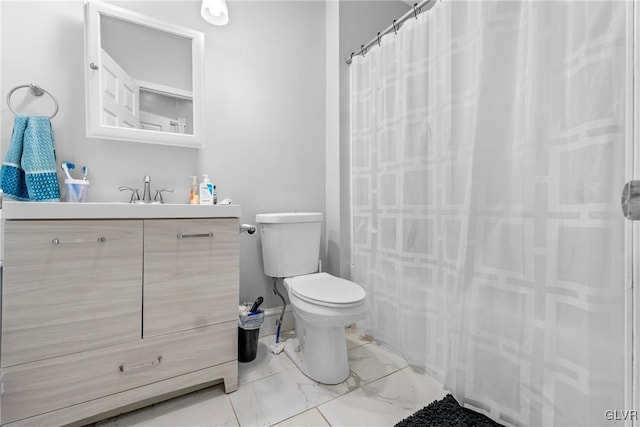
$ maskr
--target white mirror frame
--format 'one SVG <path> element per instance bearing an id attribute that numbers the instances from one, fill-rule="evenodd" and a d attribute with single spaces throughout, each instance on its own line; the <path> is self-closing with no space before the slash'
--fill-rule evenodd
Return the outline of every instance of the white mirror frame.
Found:
<path id="1" fill-rule="evenodd" d="M 85 0 L 85 85 L 86 129 L 87 137 L 187 147 L 200 148 L 204 147 L 201 134 L 202 130 L 203 104 L 202 96 L 203 92 L 203 77 L 204 33 L 195 30 L 163 22 L 141 14 L 94 0 Z M 102 124 L 100 115 L 101 107 L 101 85 L 100 70 L 102 69 L 101 56 L 100 15 L 108 16 L 190 39 L 192 44 L 193 120 L 193 134 L 183 134 L 107 126 Z M 90 64 L 94 64 L 98 69 L 92 68 Z"/>

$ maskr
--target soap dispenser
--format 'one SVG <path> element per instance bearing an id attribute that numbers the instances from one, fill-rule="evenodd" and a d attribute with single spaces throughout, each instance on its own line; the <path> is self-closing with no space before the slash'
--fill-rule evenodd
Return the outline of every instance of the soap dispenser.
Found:
<path id="1" fill-rule="evenodd" d="M 199 204 L 199 193 L 198 195 L 199 190 L 197 180 L 197 176 L 191 176 L 192 180 L 189 198 L 189 203 L 192 204 Z"/>
<path id="2" fill-rule="evenodd" d="M 200 205 L 213 205 L 213 186 L 210 181 L 208 175 L 204 174 L 203 177 L 203 181 L 200 185 Z"/>

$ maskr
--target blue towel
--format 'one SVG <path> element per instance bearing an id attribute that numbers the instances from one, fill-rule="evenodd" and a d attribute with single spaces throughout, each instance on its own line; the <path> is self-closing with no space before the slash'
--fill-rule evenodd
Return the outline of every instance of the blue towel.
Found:
<path id="1" fill-rule="evenodd" d="M 11 142 L 0 172 L 0 185 L 6 198 L 21 201 L 60 201 L 60 191 L 56 171 L 55 144 L 53 132 L 49 118 L 44 116 L 32 116 L 16 115 Z"/>

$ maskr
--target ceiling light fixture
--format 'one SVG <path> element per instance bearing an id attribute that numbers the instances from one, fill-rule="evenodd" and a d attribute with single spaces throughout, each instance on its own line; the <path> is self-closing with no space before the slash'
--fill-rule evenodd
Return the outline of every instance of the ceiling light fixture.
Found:
<path id="1" fill-rule="evenodd" d="M 229 20 L 228 13 L 228 9 L 227 5 L 226 0 L 203 0 L 202 2 L 201 13 L 202 17 L 208 22 L 214 25 L 222 26 L 227 24 Z"/>

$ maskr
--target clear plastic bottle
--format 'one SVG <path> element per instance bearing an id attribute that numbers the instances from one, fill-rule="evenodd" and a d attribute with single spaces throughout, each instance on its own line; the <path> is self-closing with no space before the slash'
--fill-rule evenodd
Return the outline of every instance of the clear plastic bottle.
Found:
<path id="1" fill-rule="evenodd" d="M 192 204 L 199 204 L 199 198 L 198 189 L 197 176 L 191 176 L 192 180 L 189 198 L 189 203 Z"/>
<path id="2" fill-rule="evenodd" d="M 200 205 L 213 205 L 213 186 L 210 181 L 208 175 L 204 174 L 203 176 L 203 180 L 199 187 L 200 189 Z"/>

